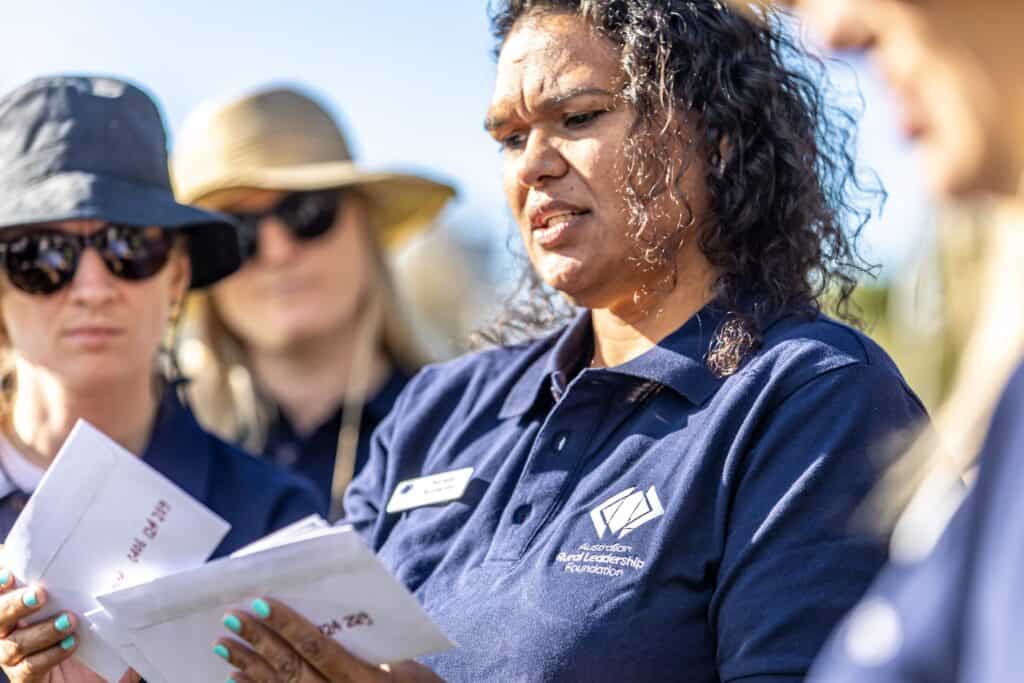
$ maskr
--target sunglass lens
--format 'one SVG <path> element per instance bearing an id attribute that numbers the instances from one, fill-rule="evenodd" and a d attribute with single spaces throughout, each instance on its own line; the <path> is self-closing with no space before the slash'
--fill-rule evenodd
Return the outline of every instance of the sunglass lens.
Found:
<path id="1" fill-rule="evenodd" d="M 167 262 L 173 245 L 173 238 L 169 232 L 159 227 L 142 227 L 111 225 L 104 230 L 100 252 L 105 264 L 112 273 L 122 278 L 130 280 L 139 280 L 153 276 L 162 269 Z"/>
<path id="2" fill-rule="evenodd" d="M 292 234 L 299 239 L 311 239 L 323 235 L 331 229 L 337 218 L 339 203 L 339 193 L 334 191 L 295 193 L 288 196 L 277 206 L 274 212 L 291 230 Z"/>
<path id="3" fill-rule="evenodd" d="M 16 287 L 30 294 L 50 294 L 57 291 L 73 279 L 77 264 L 79 251 L 72 242 L 59 233 L 35 233 L 17 239 L 7 243 L 5 253 L 5 264 L 9 280 Z"/>

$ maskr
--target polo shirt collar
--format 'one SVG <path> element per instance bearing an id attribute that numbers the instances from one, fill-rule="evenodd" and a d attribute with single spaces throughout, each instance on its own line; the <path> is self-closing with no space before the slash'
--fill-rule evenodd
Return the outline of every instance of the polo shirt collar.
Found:
<path id="1" fill-rule="evenodd" d="M 715 333 L 724 318 L 724 312 L 710 303 L 648 352 L 620 366 L 602 371 L 659 383 L 671 389 L 694 405 L 701 405 L 717 390 L 723 380 L 715 376 L 706 366 L 706 356 Z M 559 335 L 552 337 L 553 344 L 530 364 L 512 387 L 499 415 L 502 419 L 522 415 L 533 407 L 544 392 L 564 388 L 565 380 L 574 376 L 592 353 L 593 344 L 590 310 L 583 310 Z"/>
<path id="2" fill-rule="evenodd" d="M 546 350 L 531 363 L 512 387 L 499 414 L 502 419 L 523 415 L 531 409 L 542 395 L 542 391 L 551 391 L 552 382 L 563 383 L 566 378 L 571 378 L 592 352 L 592 336 L 590 310 L 584 310 L 559 334 L 552 335 L 542 342 L 541 348 Z"/>
<path id="3" fill-rule="evenodd" d="M 209 455 L 210 437 L 199 425 L 192 414 L 179 398 L 175 386 L 167 388 L 162 398 L 149 441 L 142 459 L 196 499 L 201 501 L 206 499 L 209 488 L 211 459 Z"/>
<path id="4" fill-rule="evenodd" d="M 634 359 L 609 371 L 661 384 L 671 389 L 694 405 L 702 405 L 713 395 L 723 381 L 707 368 L 707 355 L 712 341 L 725 316 L 722 310 L 710 303 L 695 314 L 679 328 L 648 351 Z"/>

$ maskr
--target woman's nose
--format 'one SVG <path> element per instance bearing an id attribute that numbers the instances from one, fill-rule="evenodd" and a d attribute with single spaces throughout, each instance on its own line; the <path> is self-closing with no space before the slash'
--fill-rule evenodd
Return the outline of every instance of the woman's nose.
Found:
<path id="1" fill-rule="evenodd" d="M 258 244 L 257 261 L 265 265 L 279 265 L 288 261 L 294 256 L 298 245 L 296 240 L 286 226 L 277 218 L 273 216 L 268 216 L 261 221 L 258 234 Z"/>
<path id="2" fill-rule="evenodd" d="M 534 131 L 527 139 L 526 145 L 516 162 L 515 176 L 517 181 L 521 186 L 532 188 L 541 185 L 548 179 L 560 177 L 567 172 L 568 164 L 560 152 L 544 134 Z"/>
<path id="3" fill-rule="evenodd" d="M 113 297 L 115 289 L 115 278 L 94 248 L 86 248 L 80 256 L 75 275 L 70 285 L 72 299 L 82 303 L 98 303 L 106 301 Z"/>

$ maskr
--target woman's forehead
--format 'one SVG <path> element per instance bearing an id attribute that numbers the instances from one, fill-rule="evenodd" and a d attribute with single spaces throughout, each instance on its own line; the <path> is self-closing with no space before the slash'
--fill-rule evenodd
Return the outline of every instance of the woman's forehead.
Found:
<path id="1" fill-rule="evenodd" d="M 550 14 L 523 19 L 509 35 L 502 48 L 490 114 L 497 118 L 521 104 L 553 98 L 563 98 L 571 92 L 586 88 L 613 90 L 621 74 L 620 58 L 613 44 L 601 36 L 583 19 L 574 15 Z"/>

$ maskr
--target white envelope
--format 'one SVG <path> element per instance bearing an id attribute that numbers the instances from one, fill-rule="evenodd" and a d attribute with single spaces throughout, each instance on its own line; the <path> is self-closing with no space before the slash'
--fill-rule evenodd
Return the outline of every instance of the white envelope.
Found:
<path id="1" fill-rule="evenodd" d="M 315 513 L 288 525 L 231 553 L 231 557 L 239 557 L 282 545 L 297 540 L 332 531 L 331 525 L 321 516 Z"/>
<path id="2" fill-rule="evenodd" d="M 81 419 L 75 426 L 8 535 L 3 551 L 5 564 L 24 583 L 38 583 L 46 588 L 50 599 L 38 617 L 49 617 L 68 610 L 83 615 L 99 606 L 94 596 L 203 564 L 226 534 L 231 526 L 169 480 Z M 115 682 L 127 667 L 119 656 L 86 629 L 80 629 L 77 658 L 101 675 Z M 179 457 L 188 458 L 191 454 L 184 452 Z"/>
<path id="3" fill-rule="evenodd" d="M 111 643 L 149 683 L 171 683 L 225 680 L 232 669 L 211 651 L 216 638 L 230 634 L 221 623 L 226 611 L 233 608 L 248 610 L 252 598 L 268 595 L 284 602 L 329 633 L 355 655 L 374 664 L 408 659 L 450 648 L 452 644 L 431 621 L 414 597 L 388 571 L 351 528 L 337 528 L 246 555 L 221 559 L 191 570 L 97 597 L 104 613 L 91 613 L 87 616 L 96 632 Z"/>

